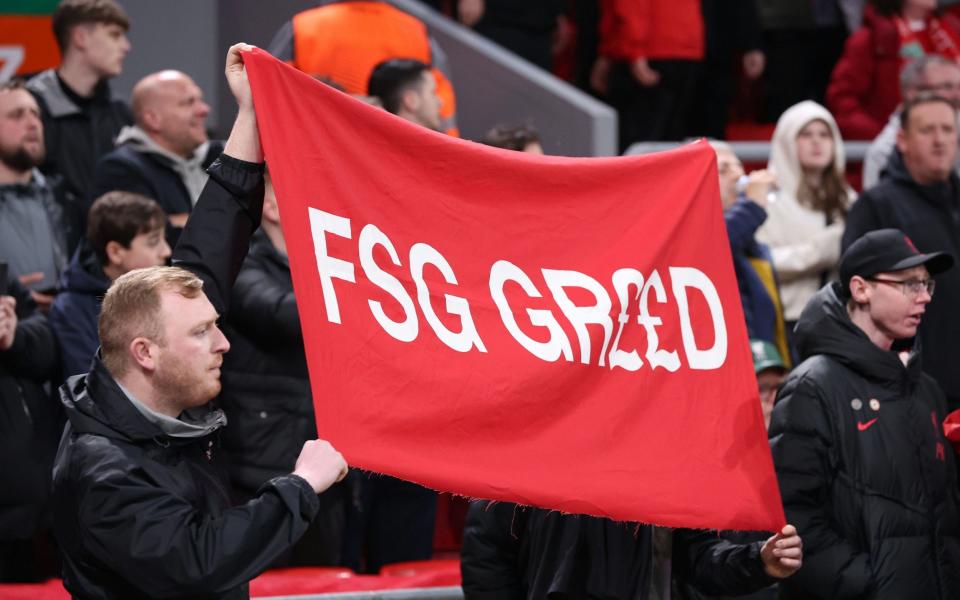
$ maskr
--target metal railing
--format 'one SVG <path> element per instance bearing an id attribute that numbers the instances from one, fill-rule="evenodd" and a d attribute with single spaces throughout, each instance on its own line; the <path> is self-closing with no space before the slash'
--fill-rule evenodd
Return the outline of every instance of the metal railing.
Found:
<path id="1" fill-rule="evenodd" d="M 463 600 L 464 596 L 461 588 L 457 586 L 451 587 L 423 588 L 339 593 L 263 597 L 257 600 Z"/>
<path id="2" fill-rule="evenodd" d="M 741 161 L 753 163 L 767 161 L 770 153 L 771 143 L 762 141 L 734 141 L 727 143 L 732 147 L 733 151 Z M 673 149 L 688 142 L 641 142 L 632 144 L 626 151 L 624 155 L 637 155 Z M 866 141 L 845 141 L 843 145 L 847 162 L 862 162 L 870 143 Z"/>

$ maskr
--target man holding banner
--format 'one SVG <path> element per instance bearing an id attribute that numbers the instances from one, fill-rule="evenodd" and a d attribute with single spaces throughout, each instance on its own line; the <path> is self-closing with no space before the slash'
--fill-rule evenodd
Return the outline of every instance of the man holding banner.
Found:
<path id="1" fill-rule="evenodd" d="M 781 597 L 792 600 L 815 598 L 894 598 L 955 599 L 960 597 L 960 510 L 955 461 L 942 427 L 947 413 L 945 395 L 934 379 L 922 371 L 922 347 L 913 339 L 936 289 L 934 277 L 953 267 L 954 257 L 941 251 L 922 253 L 900 229 L 879 229 L 863 235 L 848 247 L 840 259 L 840 281 L 825 285 L 804 307 L 795 333 L 802 362 L 788 377 L 778 395 L 771 423 L 771 444 L 788 516 L 803 530 L 807 553 L 803 570 L 781 586 Z"/>
<path id="2" fill-rule="evenodd" d="M 203 597 L 208 598 L 241 598 L 249 596 L 248 583 L 301 536 L 319 509 L 317 495 L 346 474 L 344 458 L 325 441 L 313 440 L 305 443 L 292 474 L 275 477 L 260 487 L 255 498 L 239 506 L 231 505 L 229 484 L 219 450 L 219 429 L 226 423 L 222 411 L 207 404 L 220 392 L 220 365 L 229 345 L 215 321 L 228 309 L 231 288 L 247 250 L 251 234 L 259 226 L 263 197 L 263 161 L 251 95 L 240 51 L 251 47 L 240 44 L 229 49 L 225 73 L 240 110 L 222 156 L 211 166 L 209 179 L 173 254 L 175 266 L 133 270 L 117 279 L 105 295 L 99 321 L 101 350 L 89 373 L 71 378 L 61 391 L 68 419 L 53 471 L 54 528 L 63 554 L 64 586 L 77 598 Z"/>
<path id="3" fill-rule="evenodd" d="M 652 531 L 638 522 L 678 528 L 780 531 L 771 541 L 745 548 L 740 583 L 770 582 L 763 547 L 782 577 L 799 565 L 799 540 L 785 522 L 769 450 L 717 186 L 716 155 L 703 143 L 652 156 L 588 160 L 515 153 L 454 139 L 404 121 L 331 90 L 257 50 L 245 56 L 285 231 L 321 435 L 334 441 L 353 466 L 406 479 L 437 490 L 531 506 L 525 538 L 532 598 L 562 578 L 556 591 L 600 590 L 612 597 L 646 597 L 652 584 Z"/>

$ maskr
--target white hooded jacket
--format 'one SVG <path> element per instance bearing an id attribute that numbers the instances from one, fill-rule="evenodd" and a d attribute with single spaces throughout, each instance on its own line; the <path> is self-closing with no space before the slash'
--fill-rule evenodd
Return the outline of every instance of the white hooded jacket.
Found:
<path id="1" fill-rule="evenodd" d="M 827 215 L 798 202 L 797 194 L 803 175 L 797 154 L 797 137 L 802 128 L 815 119 L 826 123 L 832 133 L 834 142 L 833 168 L 842 179 L 844 175 L 845 161 L 843 142 L 834 119 L 827 109 L 813 101 L 803 101 L 793 106 L 782 114 L 775 129 L 768 168 L 774 169 L 780 189 L 775 200 L 766 207 L 768 218 L 756 233 L 757 240 L 769 246 L 779 279 L 785 320 L 796 321 L 805 305 L 824 283 L 824 276 L 835 270 L 839 261 L 841 240 L 844 224 L 842 220 L 836 220 L 828 226 Z M 849 202 L 855 198 L 854 192 L 848 188 Z"/>

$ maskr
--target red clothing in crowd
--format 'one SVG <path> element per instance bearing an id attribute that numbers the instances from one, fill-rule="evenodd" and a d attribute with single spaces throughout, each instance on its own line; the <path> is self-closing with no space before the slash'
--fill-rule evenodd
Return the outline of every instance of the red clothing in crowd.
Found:
<path id="1" fill-rule="evenodd" d="M 600 0 L 600 54 L 615 60 L 631 61 L 637 58 L 701 60 L 704 54 L 704 26 L 699 0 Z"/>
<path id="2" fill-rule="evenodd" d="M 898 28 L 897 18 L 879 15 L 868 7 L 864 15 L 864 25 L 847 39 L 844 52 L 834 69 L 827 92 L 827 103 L 838 124 L 845 140 L 871 140 L 879 134 L 901 101 L 899 85 L 900 70 L 916 53 L 940 53 L 951 59 L 957 59 L 957 50 L 960 46 L 960 19 L 950 13 L 928 19 L 926 29 L 904 36 Z M 934 42 L 931 31 L 942 31 L 941 43 Z"/>

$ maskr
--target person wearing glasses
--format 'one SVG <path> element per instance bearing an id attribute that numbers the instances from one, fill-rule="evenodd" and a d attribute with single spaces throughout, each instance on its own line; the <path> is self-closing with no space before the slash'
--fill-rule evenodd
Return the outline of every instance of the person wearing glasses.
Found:
<path id="1" fill-rule="evenodd" d="M 806 306 L 797 325 L 797 339 L 802 361 L 788 377 L 777 397 L 769 430 L 771 449 L 787 518 L 803 536 L 804 564 L 793 577 L 780 582 L 780 598 L 910 598 L 943 599 L 960 597 L 960 506 L 955 456 L 944 435 L 943 420 L 947 413 L 945 396 L 935 381 L 921 371 L 921 345 L 913 341 L 924 315 L 943 298 L 931 304 L 936 287 L 932 276 L 947 272 L 955 260 L 943 251 L 925 254 L 900 230 L 887 228 L 869 232 L 851 244 L 840 258 L 840 281 L 825 285 Z"/>
<path id="2" fill-rule="evenodd" d="M 955 256 L 960 255 L 960 180 L 954 170 L 958 149 L 957 114 L 953 102 L 941 96 L 922 94 L 905 103 L 897 139 L 897 147 L 888 164 L 887 175 L 878 185 L 863 193 L 858 201 L 851 207 L 842 239 L 842 248 L 846 249 L 866 232 L 883 228 L 898 228 L 911 238 L 921 250 L 941 249 Z M 918 332 L 924 352 L 923 370 L 935 378 L 944 391 L 951 411 L 960 408 L 960 371 L 956 362 L 956 341 L 960 335 L 960 313 L 956 309 L 960 296 L 960 270 L 955 270 L 940 277 L 937 302 L 930 305 Z"/>

